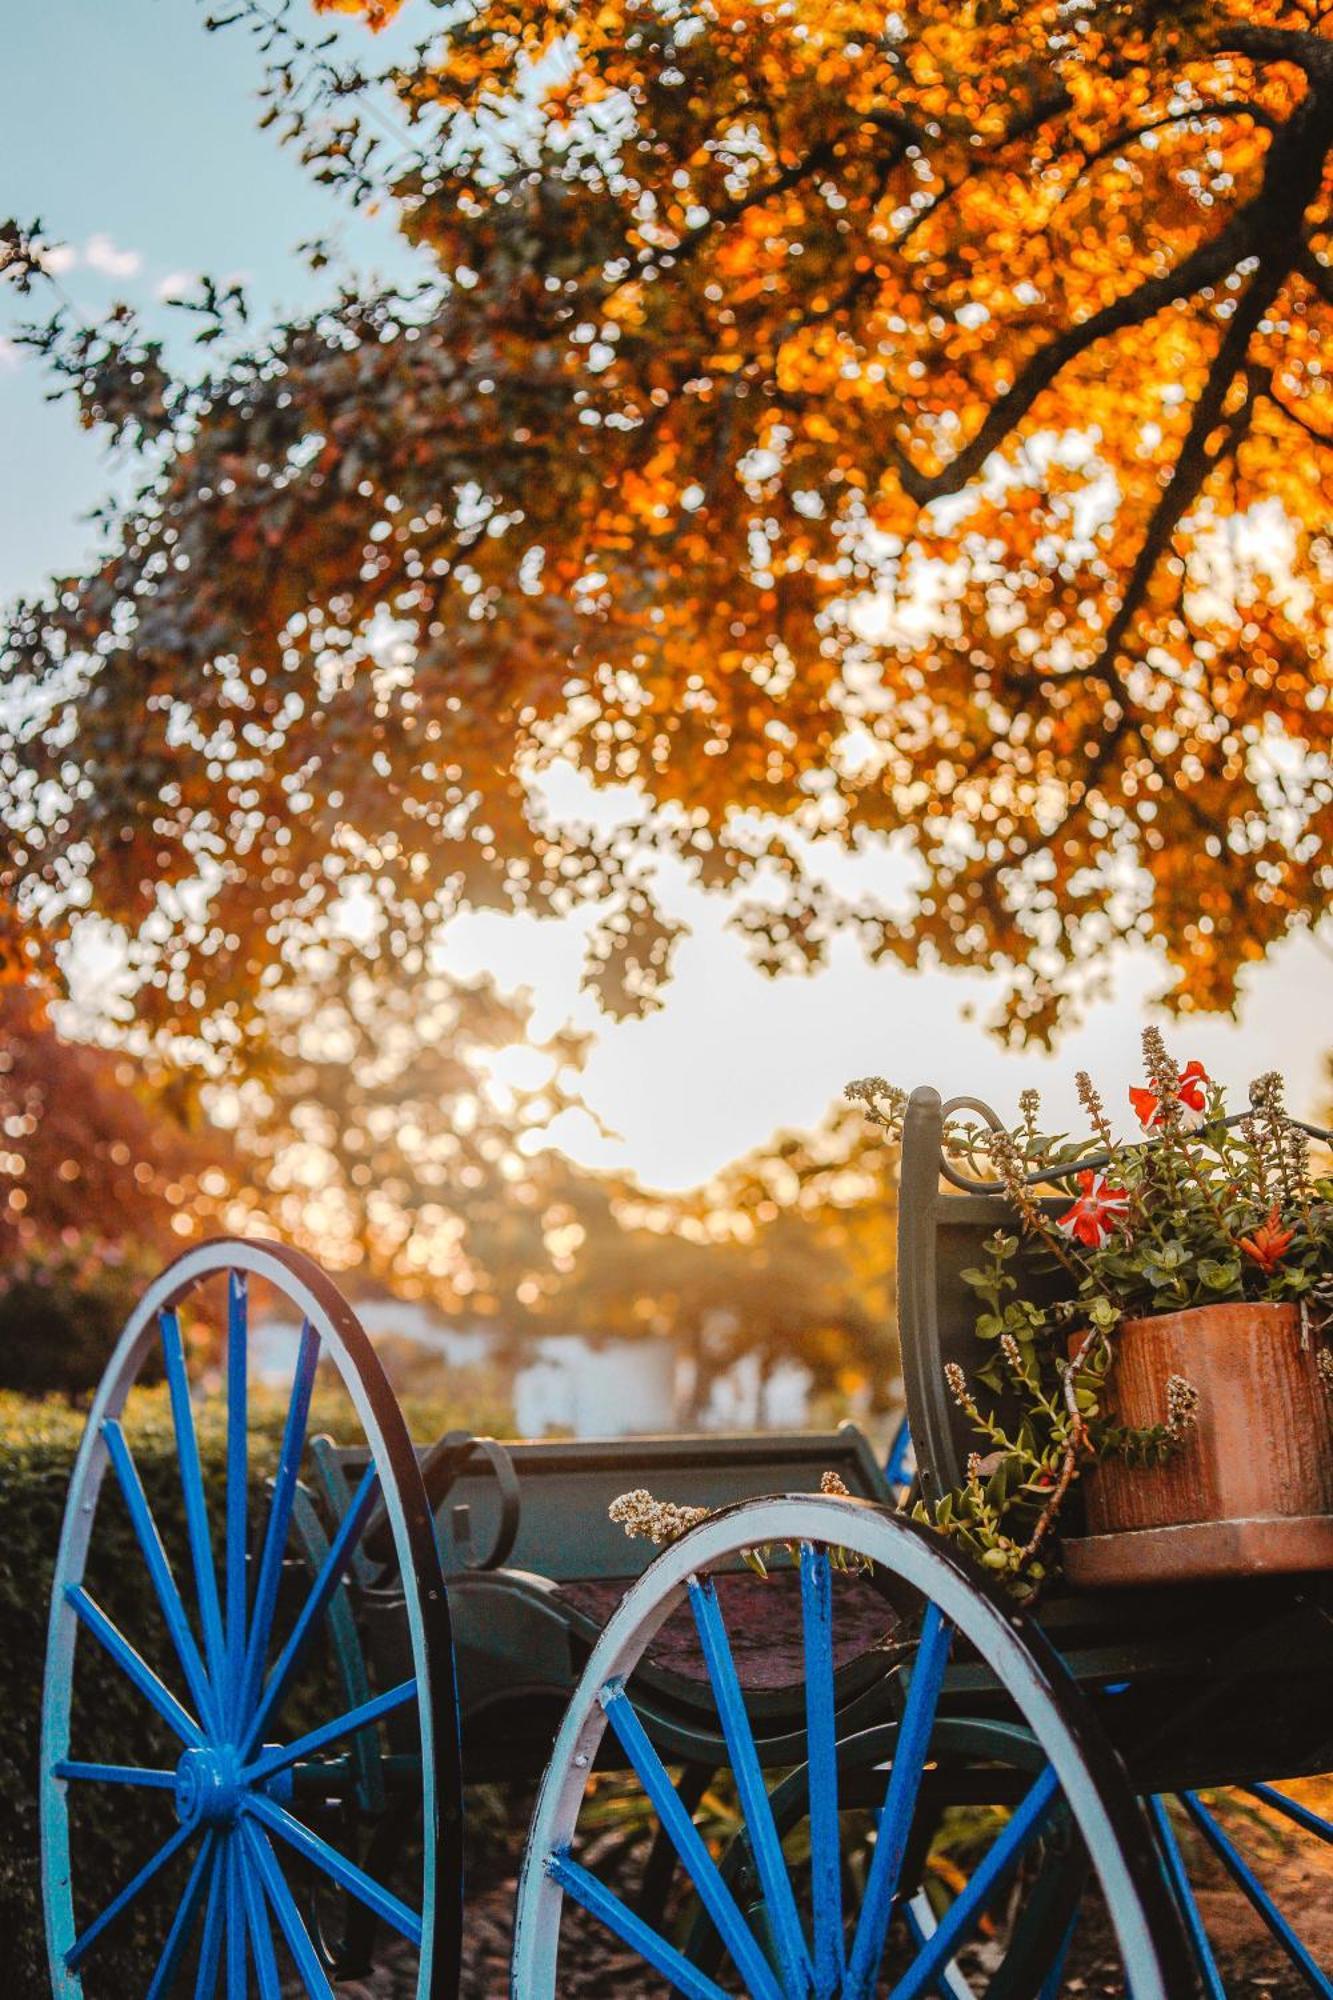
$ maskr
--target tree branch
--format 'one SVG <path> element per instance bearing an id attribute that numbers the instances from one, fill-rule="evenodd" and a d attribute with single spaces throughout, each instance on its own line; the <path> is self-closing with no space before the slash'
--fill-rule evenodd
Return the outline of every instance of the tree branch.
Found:
<path id="1" fill-rule="evenodd" d="M 1300 227 L 1306 205 L 1317 191 L 1329 144 L 1328 106 L 1312 92 L 1282 127 L 1269 150 L 1261 188 L 1216 237 L 1198 247 L 1170 272 L 1147 280 L 1034 353 L 1020 369 L 1011 387 L 995 401 L 971 442 L 935 474 L 921 473 L 903 448 L 890 438 L 885 446 L 907 494 L 921 506 L 963 489 L 1069 362 L 1106 337 L 1145 320 L 1227 274 L 1249 255 L 1273 258 L 1280 243 L 1288 268 L 1298 253 Z M 1322 44 L 1333 56 L 1333 42 Z"/>
<path id="2" fill-rule="evenodd" d="M 1112 334 L 1152 317 L 1159 311 L 1224 276 L 1250 252 L 1256 231 L 1250 216 L 1252 205 L 1239 213 L 1219 235 L 1190 254 L 1173 271 L 1147 281 L 1049 342 L 1023 365 L 1010 388 L 996 400 L 971 442 L 935 474 L 922 473 L 898 444 L 890 439 L 887 446 L 905 490 L 920 506 L 958 492 L 971 482 L 989 457 L 1029 411 L 1035 401 L 1073 359 Z"/>
<path id="3" fill-rule="evenodd" d="M 1056 208 L 1064 203 L 1079 185 L 1090 168 L 1136 144 L 1151 134 L 1183 125 L 1247 117 L 1256 126 L 1272 134 L 1280 130 L 1280 123 L 1267 108 L 1257 101 L 1248 99 L 1223 99 L 1210 104 L 1200 103 L 1183 110 L 1167 112 L 1142 124 L 1122 129 L 1084 156 L 1082 167 L 1069 186 L 1061 192 Z"/>
<path id="4" fill-rule="evenodd" d="M 1127 733 L 1142 734 L 1118 658 L 1156 569 L 1180 521 L 1215 466 L 1235 446 L 1258 388 L 1250 377 L 1245 400 L 1228 421 L 1223 415 L 1227 393 L 1244 366 L 1250 337 L 1277 292 L 1285 274 L 1280 260 L 1273 270 L 1261 265 L 1232 317 L 1211 368 L 1169 482 L 1155 508 L 1117 610 L 1108 625 L 1098 655 L 1082 673 L 1083 678 L 1101 678 L 1122 710 L 1116 722 L 1103 730 L 1081 776 L 1071 780 L 1071 797 L 1058 822 L 1026 851 L 1051 849 L 1089 798 Z M 984 871 L 988 885 L 1025 857 L 1009 853 Z M 1226 421 L 1227 437 L 1210 451 L 1207 441 L 1219 423 Z"/>
<path id="5" fill-rule="evenodd" d="M 1117 610 L 1108 626 L 1097 666 L 1112 664 L 1144 597 L 1155 568 L 1168 548 L 1176 527 L 1227 447 L 1208 450 L 1208 439 L 1223 417 L 1225 401 L 1232 384 L 1244 365 L 1250 339 L 1280 287 L 1285 274 L 1280 264 L 1275 268 L 1260 266 L 1228 324 L 1170 478 L 1155 509 Z M 1229 430 L 1243 423 L 1253 392 L 1234 416 Z"/>
<path id="6" fill-rule="evenodd" d="M 1208 46 L 1213 53 L 1239 53 L 1261 61 L 1289 62 L 1303 70 L 1312 82 L 1333 82 L 1333 40 L 1316 32 L 1255 24 L 1243 21 L 1230 21 L 1218 27 L 1208 38 Z"/>

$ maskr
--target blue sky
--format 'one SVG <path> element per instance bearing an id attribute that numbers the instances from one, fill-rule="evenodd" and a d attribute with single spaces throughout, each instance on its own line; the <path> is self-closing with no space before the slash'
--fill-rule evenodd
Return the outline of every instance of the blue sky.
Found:
<path id="1" fill-rule="evenodd" d="M 309 237 L 336 235 L 357 271 L 402 277 L 412 261 L 385 218 L 353 217 L 255 122 L 261 56 L 239 27 L 209 35 L 192 0 L 48 0 L 8 11 L 5 161 L 0 210 L 43 224 L 69 248 L 60 282 L 77 307 L 95 311 L 120 298 L 139 308 L 182 357 L 190 350 L 189 318 L 162 303 L 162 290 L 205 269 L 220 278 L 243 275 L 258 321 L 315 303 L 330 283 L 309 273 L 294 248 Z M 1068 1076 L 1081 1063 L 1093 1069 L 1113 1101 L 1135 1072 L 1138 1035 L 1164 970 L 1150 953 L 1117 959 L 1111 999 L 1099 1002 L 1051 1061 L 1001 1052 L 982 1029 L 995 997 L 987 978 L 865 967 L 848 940 L 818 977 L 771 983 L 751 969 L 719 906 L 674 883 L 669 901 L 691 925 L 667 1008 L 647 1021 L 601 1029 L 588 1074 L 588 1096 L 624 1142 L 610 1153 L 662 1184 L 688 1184 L 785 1122 L 812 1122 L 849 1076 L 869 1071 L 992 1095 L 1005 1109 L 1034 1077 L 1061 1113 L 1073 1108 Z M 96 544 L 86 515 L 125 475 L 62 406 L 48 403 L 36 363 L 0 344 L 0 599 L 40 589 L 49 574 L 79 565 Z M 1173 1045 L 1237 1087 L 1259 1068 L 1284 1067 L 1301 1110 L 1325 1105 L 1324 1054 L 1333 1044 L 1329 957 L 1301 938 L 1248 978 L 1240 1022 L 1210 1021 L 1173 1033 Z M 450 934 L 449 958 L 462 969 L 491 968 L 504 984 L 532 986 L 544 1028 L 570 1016 L 597 1025 L 579 989 L 581 928 L 487 917 L 463 920 Z M 392 34 L 403 43 L 428 31 L 434 16 L 423 0 L 410 0 Z M 586 1134 L 569 1133 L 570 1150 L 607 1158 Z M 0 339 L 14 330 L 0 299 Z M 339 31 L 350 42 L 365 32 L 351 24 Z"/>
<path id="2" fill-rule="evenodd" d="M 314 278 L 294 251 L 300 241 L 334 234 L 358 270 L 397 276 L 410 272 L 413 258 L 386 218 L 357 217 L 256 124 L 261 55 L 242 25 L 207 33 L 205 8 L 192 0 L 46 0 L 46 5 L 9 9 L 5 34 L 8 76 L 22 85 L 7 92 L 1 208 L 26 223 L 38 217 L 74 260 L 59 278 L 73 304 L 93 314 L 120 299 L 137 308 L 181 357 L 192 347 L 191 316 L 162 304 L 162 289 L 206 271 L 219 278 L 243 275 L 259 321 L 311 304 L 328 291 L 329 277 Z M 116 478 L 97 442 L 45 402 L 39 372 L 0 349 L 0 438 L 3 442 L 4 534 L 0 541 L 0 597 L 31 589 L 51 570 L 77 563 L 93 543 L 85 516 Z M 13 331 L 14 308 L 0 312 L 0 336 Z M 364 31 L 348 25 L 343 40 L 364 39 Z"/>

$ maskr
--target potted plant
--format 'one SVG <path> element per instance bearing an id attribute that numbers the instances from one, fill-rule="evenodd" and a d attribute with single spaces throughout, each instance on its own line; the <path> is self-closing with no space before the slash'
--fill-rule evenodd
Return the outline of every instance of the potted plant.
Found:
<path id="1" fill-rule="evenodd" d="M 965 1486 L 919 1512 L 1028 1594 L 1049 1574 L 1056 1545 L 1071 1582 L 1102 1585 L 1333 1567 L 1333 1352 L 1333 1178 L 1314 1171 L 1309 1133 L 1288 1114 L 1275 1072 L 1256 1080 L 1246 1112 L 1228 1118 L 1221 1092 L 1196 1061 L 1180 1069 L 1153 1028 L 1143 1034 L 1146 1084 L 1128 1092 L 1138 1132 L 1122 1139 L 1086 1073 L 1077 1082 L 1089 1129 L 1079 1139 L 1042 1132 L 1037 1093 L 1025 1092 L 1016 1128 L 952 1127 L 945 1143 L 974 1164 L 983 1159 L 1003 1187 L 1017 1227 L 997 1230 L 965 1279 L 978 1298 L 979 1363 L 970 1376 L 956 1365 L 947 1369 L 950 1391 L 978 1432 Z M 880 1123 L 894 1130 L 902 1096 L 874 1078 L 851 1089 Z M 1084 1534 L 1054 1534 L 1076 1485 L 1084 1494 Z"/>

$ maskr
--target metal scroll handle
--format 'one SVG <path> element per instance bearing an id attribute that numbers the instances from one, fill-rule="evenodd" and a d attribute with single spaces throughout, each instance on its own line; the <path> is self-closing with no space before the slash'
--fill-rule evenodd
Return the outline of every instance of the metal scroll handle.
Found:
<path id="1" fill-rule="evenodd" d="M 493 1570 L 503 1565 L 512 1550 L 520 1521 L 521 1496 L 518 1478 L 509 1452 L 497 1440 L 458 1430 L 449 1432 L 432 1447 L 421 1462 L 421 1471 L 432 1514 L 437 1515 L 458 1479 L 479 1455 L 486 1462 L 495 1478 L 500 1498 L 499 1518 L 490 1548 L 478 1555 L 472 1544 L 471 1509 L 466 1502 L 454 1505 L 450 1515 L 459 1566 L 468 1571 Z M 382 1512 L 367 1527 L 363 1547 L 372 1561 L 385 1562 L 393 1560 L 393 1545 L 389 1522 Z"/>

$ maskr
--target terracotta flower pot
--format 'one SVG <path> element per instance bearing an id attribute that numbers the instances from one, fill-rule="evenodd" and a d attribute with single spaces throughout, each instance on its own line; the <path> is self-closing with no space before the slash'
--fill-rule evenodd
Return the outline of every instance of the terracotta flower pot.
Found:
<path id="1" fill-rule="evenodd" d="M 1128 1583 L 1333 1567 L 1333 1440 L 1329 1399 L 1318 1370 L 1313 1339 L 1303 1339 L 1299 1311 L 1293 1306 L 1235 1303 L 1199 1307 L 1124 1323 L 1116 1337 L 1116 1357 L 1107 1386 L 1108 1405 L 1122 1423 L 1135 1427 L 1165 1423 L 1167 1378 L 1178 1374 L 1198 1391 L 1197 1421 L 1180 1448 L 1161 1466 L 1137 1467 L 1106 1460 L 1083 1477 L 1088 1536 L 1065 1541 L 1065 1570 L 1074 1583 Z"/>

